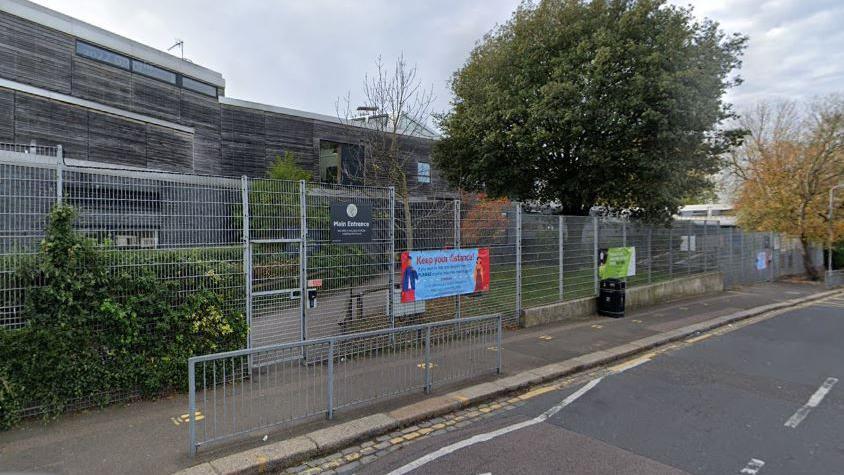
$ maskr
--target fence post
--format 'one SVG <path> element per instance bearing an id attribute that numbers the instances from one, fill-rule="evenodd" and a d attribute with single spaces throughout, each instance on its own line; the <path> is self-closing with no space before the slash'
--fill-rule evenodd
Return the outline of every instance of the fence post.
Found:
<path id="1" fill-rule="evenodd" d="M 522 206 L 521 202 L 516 202 L 516 274 L 515 278 L 516 282 L 516 316 L 517 320 L 521 321 L 522 301 Z"/>
<path id="2" fill-rule="evenodd" d="M 501 374 L 502 364 L 502 343 L 503 321 L 502 323 L 503 316 L 499 313 L 497 320 L 497 326 L 496 347 L 497 351 L 496 358 L 496 374 Z"/>
<path id="3" fill-rule="evenodd" d="M 243 175 L 241 179 L 242 205 L 242 229 L 243 251 L 243 262 L 245 285 L 246 300 L 247 340 L 247 348 L 252 348 L 252 325 L 253 303 L 252 294 L 253 290 L 252 285 L 252 257 L 250 235 L 249 184 L 247 176 Z M 251 356 L 250 356 L 250 369 L 252 365 Z"/>
<path id="4" fill-rule="evenodd" d="M 775 240 L 774 232 L 769 232 L 769 238 L 771 250 L 770 255 L 770 282 L 772 282 L 776 279 L 776 275 L 775 270 L 776 260 L 774 256 L 775 251 L 775 247 L 774 238 Z"/>
<path id="5" fill-rule="evenodd" d="M 561 301 L 565 300 L 564 285 L 564 216 L 560 215 L 558 218 L 558 278 L 559 300 Z"/>
<path id="6" fill-rule="evenodd" d="M 739 245 L 740 250 L 739 259 L 739 263 L 740 267 L 738 272 L 740 281 L 742 283 L 744 283 L 746 279 L 745 264 L 744 260 L 745 248 L 745 233 L 740 230 L 739 235 L 740 242 Z"/>
<path id="7" fill-rule="evenodd" d="M 195 456 L 196 452 L 196 396 L 195 367 L 195 362 L 189 358 L 188 365 L 189 393 L 189 452 L 191 457 Z"/>
<path id="8" fill-rule="evenodd" d="M 454 236 L 454 249 L 460 249 L 461 245 L 461 200 L 454 200 L 453 205 L 454 216 L 453 218 L 454 228 L 453 232 Z M 455 310 L 456 318 L 461 318 L 461 297 L 459 294 L 455 296 Z"/>
<path id="9" fill-rule="evenodd" d="M 652 228 L 649 224 L 648 229 L 647 237 L 648 257 L 648 283 L 652 282 L 653 253 L 652 242 Z"/>
<path id="10" fill-rule="evenodd" d="M 56 180 L 56 192 L 57 204 L 61 204 L 63 199 L 63 168 L 64 166 L 62 145 L 57 145 Z"/>
<path id="11" fill-rule="evenodd" d="M 687 275 L 691 275 L 692 257 L 696 251 L 697 247 L 696 233 L 693 228 L 694 224 L 690 219 L 687 223 L 687 254 L 686 258 L 687 264 Z M 692 245 L 694 240 L 694 246 Z"/>
<path id="12" fill-rule="evenodd" d="M 300 325 L 300 333 L 302 342 L 308 338 L 306 317 L 307 299 L 307 236 L 308 232 L 307 223 L 307 193 L 305 180 L 300 180 L 299 184 L 300 198 L 300 250 L 299 254 L 300 272 L 300 316 L 301 320 Z"/>
<path id="13" fill-rule="evenodd" d="M 622 247 L 627 247 L 627 225 L 626 220 L 622 220 Z"/>
<path id="14" fill-rule="evenodd" d="M 594 296 L 599 296 L 599 277 L 598 273 L 599 261 L 599 234 L 598 218 L 593 216 L 593 287 Z"/>
<path id="15" fill-rule="evenodd" d="M 673 244 L 673 237 L 674 221 L 669 228 L 668 253 L 668 261 L 669 280 L 673 279 L 673 264 L 674 258 L 673 260 L 674 255 Z"/>
<path id="16" fill-rule="evenodd" d="M 328 359 L 327 384 L 327 419 L 333 419 L 334 409 L 334 363 L 335 341 L 333 338 L 329 340 Z"/>
<path id="17" fill-rule="evenodd" d="M 709 250 L 708 243 L 708 221 L 704 219 L 703 230 L 703 241 L 702 245 L 703 253 L 703 271 L 707 273 L 708 267 L 709 253 L 708 248 Z"/>
<path id="18" fill-rule="evenodd" d="M 389 264 L 388 312 L 390 323 L 390 328 L 395 328 L 395 305 L 394 301 L 395 285 L 395 188 L 390 185 L 389 192 Z M 395 338 L 391 335 L 391 341 Z"/>
<path id="19" fill-rule="evenodd" d="M 627 223 L 624 217 L 622 215 L 622 247 L 627 247 Z M 628 279 L 626 276 L 622 279 L 626 283 Z M 634 264 L 635 266 L 635 261 Z"/>
<path id="20" fill-rule="evenodd" d="M 424 345 L 425 345 L 424 354 L 424 369 L 425 387 L 424 391 L 426 394 L 430 394 L 432 390 L 431 367 L 430 349 L 431 343 L 431 325 L 426 326 L 425 340 Z"/>

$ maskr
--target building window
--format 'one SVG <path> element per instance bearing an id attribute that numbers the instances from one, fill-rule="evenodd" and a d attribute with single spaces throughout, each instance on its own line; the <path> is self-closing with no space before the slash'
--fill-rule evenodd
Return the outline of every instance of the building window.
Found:
<path id="1" fill-rule="evenodd" d="M 339 151 L 340 145 L 334 142 L 320 141 L 319 163 L 320 177 L 320 181 L 324 183 L 340 183 L 340 155 Z"/>
<path id="2" fill-rule="evenodd" d="M 204 83 L 182 75 L 182 87 L 199 93 L 213 97 L 217 97 L 217 90 L 215 86 Z"/>
<path id="3" fill-rule="evenodd" d="M 113 240 L 113 245 L 119 248 L 158 248 L 158 232 L 155 230 L 123 230 L 115 234 Z"/>
<path id="4" fill-rule="evenodd" d="M 350 185 L 360 185 L 363 181 L 364 148 L 359 145 L 349 144 L 320 140 L 319 159 L 319 165 L 320 181 L 324 183 L 332 183 Z"/>
<path id="5" fill-rule="evenodd" d="M 105 49 L 86 43 L 77 40 L 76 47 L 76 51 L 78 55 L 91 59 L 102 62 L 124 69 L 129 70 L 131 63 L 129 58 Z"/>
<path id="6" fill-rule="evenodd" d="M 137 60 L 132 60 L 132 68 L 133 72 L 155 79 L 175 85 L 177 76 L 175 73 L 163 69 Z"/>
<path id="7" fill-rule="evenodd" d="M 66 183 L 62 189 L 67 202 L 80 210 L 92 212 L 96 211 L 105 212 L 109 216 L 123 216 L 146 213 L 160 213 L 162 204 L 159 190 L 155 189 L 149 191 L 126 185 L 111 184 L 107 185 L 82 182 L 76 183 Z"/>
<path id="8" fill-rule="evenodd" d="M 417 162 L 417 183 L 431 183 L 431 168 L 429 163 L 421 162 Z"/>

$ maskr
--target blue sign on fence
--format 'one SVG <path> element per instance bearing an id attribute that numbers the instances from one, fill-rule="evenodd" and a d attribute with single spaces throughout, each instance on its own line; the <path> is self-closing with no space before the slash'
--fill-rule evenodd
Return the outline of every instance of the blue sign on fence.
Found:
<path id="1" fill-rule="evenodd" d="M 489 291 L 489 248 L 465 249 L 403 252 L 402 257 L 401 302 L 405 303 L 484 291 Z"/>

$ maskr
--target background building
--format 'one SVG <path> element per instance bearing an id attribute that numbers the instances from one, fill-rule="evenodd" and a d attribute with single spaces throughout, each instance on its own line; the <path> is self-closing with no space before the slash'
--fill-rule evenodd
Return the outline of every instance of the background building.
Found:
<path id="1" fill-rule="evenodd" d="M 65 158 L 140 168 L 224 176 L 262 176 L 274 158 L 288 152 L 319 181 L 361 185 L 365 168 L 360 162 L 362 146 L 356 130 L 363 126 L 330 116 L 225 97 L 225 81 L 222 74 L 25 0 L 5 0 L 0 6 L 0 142 L 63 146 Z M 427 129 L 416 136 L 403 136 L 403 147 L 413 155 L 405 164 L 412 194 L 419 196 L 435 196 L 444 185 L 430 162 L 430 151 L 437 134 Z"/>

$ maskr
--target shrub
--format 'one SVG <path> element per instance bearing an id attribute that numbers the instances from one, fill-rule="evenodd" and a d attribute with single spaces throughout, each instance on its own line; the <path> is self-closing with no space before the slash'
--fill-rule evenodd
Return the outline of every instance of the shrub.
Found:
<path id="1" fill-rule="evenodd" d="M 22 314 L 26 323 L 25 327 L 0 332 L 0 427 L 7 427 L 15 423 L 19 409 L 40 406 L 46 417 L 58 414 L 75 402 L 107 404 L 114 393 L 139 391 L 147 396 L 185 387 L 187 360 L 191 355 L 242 348 L 245 344 L 247 331 L 244 316 L 226 310 L 224 302 L 228 292 L 238 292 L 237 288 L 227 288 L 229 275 L 236 274 L 223 263 L 185 260 L 174 268 L 187 274 L 189 285 L 173 279 L 170 268 L 177 251 L 157 252 L 118 251 L 101 247 L 72 229 L 76 214 L 70 206 L 58 205 L 51 212 L 46 234 L 38 253 L 19 267 L 17 277 L 26 289 Z M 118 257 L 125 266 L 111 267 Z"/>

